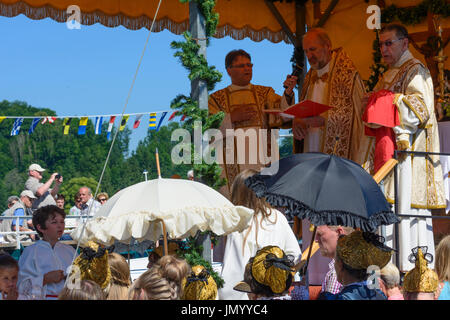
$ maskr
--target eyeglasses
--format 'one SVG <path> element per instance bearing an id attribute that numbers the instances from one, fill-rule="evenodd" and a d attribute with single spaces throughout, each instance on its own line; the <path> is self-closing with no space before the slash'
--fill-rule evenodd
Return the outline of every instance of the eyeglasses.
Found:
<path id="1" fill-rule="evenodd" d="M 390 47 L 394 44 L 392 43 L 405 39 L 403 38 L 398 38 L 400 39 L 392 40 L 388 40 L 384 42 L 379 42 L 379 47 L 381 48 L 384 44 L 386 47 Z"/>
<path id="2" fill-rule="evenodd" d="M 232 68 L 242 68 L 247 67 L 251 68 L 253 67 L 253 63 L 245 63 L 247 64 L 242 64 L 231 66 L 229 67 Z"/>
<path id="3" fill-rule="evenodd" d="M 98 200 L 101 202 L 108 200 L 105 198 L 103 198 Z"/>

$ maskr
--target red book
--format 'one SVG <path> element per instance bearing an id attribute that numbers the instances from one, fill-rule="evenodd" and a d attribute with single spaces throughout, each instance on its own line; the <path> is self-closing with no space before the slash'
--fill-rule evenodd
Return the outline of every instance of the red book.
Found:
<path id="1" fill-rule="evenodd" d="M 282 112 L 279 110 L 264 110 L 264 112 L 273 113 L 277 113 L 283 116 L 293 118 L 306 118 L 314 116 L 318 116 L 323 113 L 334 107 L 314 102 L 310 100 L 305 100 L 292 106 Z"/>

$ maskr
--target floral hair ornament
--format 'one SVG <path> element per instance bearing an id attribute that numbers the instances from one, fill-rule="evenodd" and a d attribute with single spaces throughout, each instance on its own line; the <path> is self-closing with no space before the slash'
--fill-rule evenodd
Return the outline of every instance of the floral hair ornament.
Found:
<path id="1" fill-rule="evenodd" d="M 216 300 L 218 291 L 216 282 L 204 266 L 200 265 L 192 266 L 192 270 L 190 276 L 187 277 L 182 298 L 184 300 Z"/>
<path id="2" fill-rule="evenodd" d="M 336 249 L 338 257 L 347 265 L 353 269 L 358 270 L 363 270 L 372 265 L 376 265 L 381 269 L 388 263 L 394 250 L 384 245 L 384 238 L 375 234 L 368 232 L 364 232 L 360 230 L 356 230 L 348 235 L 340 237 L 338 240 L 338 244 Z"/>
<path id="3" fill-rule="evenodd" d="M 81 254 L 75 259 L 74 264 L 76 266 L 80 269 L 81 280 L 91 280 L 99 284 L 102 289 L 104 289 L 109 285 L 111 278 L 111 273 L 108 262 L 108 252 L 107 248 L 103 247 L 92 241 L 88 241 L 85 247 L 81 248 Z"/>
<path id="4" fill-rule="evenodd" d="M 415 268 L 406 273 L 404 280 L 403 287 L 404 291 L 409 292 L 434 292 L 438 289 L 439 281 L 436 272 L 428 268 L 427 265 L 433 261 L 433 256 L 429 253 L 427 253 L 428 247 L 426 246 L 419 246 L 412 249 L 412 254 L 410 254 L 409 259 L 410 263 L 415 263 Z"/>

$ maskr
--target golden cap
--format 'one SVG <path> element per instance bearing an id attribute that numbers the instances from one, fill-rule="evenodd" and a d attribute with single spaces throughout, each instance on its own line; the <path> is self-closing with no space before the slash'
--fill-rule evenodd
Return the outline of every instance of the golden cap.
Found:
<path id="1" fill-rule="evenodd" d="M 176 255 L 179 248 L 179 246 L 177 242 L 168 242 L 168 255 Z M 161 257 L 164 255 L 163 246 L 159 246 L 152 251 L 155 253 L 160 257 Z"/>
<path id="2" fill-rule="evenodd" d="M 276 246 L 267 246 L 257 251 L 256 256 L 255 255 L 251 268 L 251 273 L 254 279 L 259 283 L 268 286 L 274 293 L 279 294 L 287 290 L 286 283 L 291 273 L 292 277 L 295 271 L 292 268 L 294 262 L 287 257 L 282 249 Z"/>
<path id="3" fill-rule="evenodd" d="M 200 265 L 196 265 L 191 268 L 192 270 L 191 275 L 187 277 L 182 298 L 184 300 L 215 300 L 217 296 L 218 291 L 216 282 L 213 278 L 205 268 L 205 267 Z"/>
<path id="4" fill-rule="evenodd" d="M 359 270 L 367 269 L 370 265 L 377 265 L 381 270 L 389 261 L 392 254 L 392 249 L 383 246 L 382 241 L 380 241 L 380 237 L 374 234 L 366 232 L 362 232 L 361 230 L 356 230 L 351 233 L 338 239 L 338 242 L 336 250 L 339 257 L 345 264 L 354 269 Z"/>
<path id="5" fill-rule="evenodd" d="M 403 287 L 404 291 L 409 292 L 434 292 L 437 290 L 439 283 L 438 277 L 435 271 L 432 270 L 427 267 L 428 262 L 432 262 L 433 257 L 430 253 L 426 253 L 428 247 L 416 247 L 412 249 L 413 253 L 409 257 L 411 262 L 415 262 L 415 268 L 405 274 Z"/>
<path id="6" fill-rule="evenodd" d="M 82 248 L 81 253 L 74 261 L 74 265 L 80 269 L 80 276 L 82 280 L 91 280 L 99 284 L 102 289 L 106 288 L 110 282 L 111 278 L 111 273 L 108 262 L 108 252 L 105 248 L 101 248 L 98 244 L 92 241 L 88 241 L 86 247 Z"/>

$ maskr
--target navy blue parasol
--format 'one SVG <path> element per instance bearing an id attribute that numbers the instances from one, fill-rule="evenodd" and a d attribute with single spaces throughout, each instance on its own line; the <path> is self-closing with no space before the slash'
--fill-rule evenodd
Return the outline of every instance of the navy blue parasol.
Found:
<path id="1" fill-rule="evenodd" d="M 268 168 L 246 180 L 246 185 L 255 192 L 258 197 L 264 197 L 273 207 L 286 207 L 286 214 L 309 220 L 315 225 L 339 225 L 359 228 L 363 231 L 373 232 L 381 225 L 388 225 L 399 221 L 398 217 L 394 214 L 375 180 L 357 163 L 338 156 L 321 153 L 304 153 L 292 155 L 277 161 L 278 169 L 271 174 Z"/>

